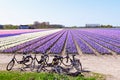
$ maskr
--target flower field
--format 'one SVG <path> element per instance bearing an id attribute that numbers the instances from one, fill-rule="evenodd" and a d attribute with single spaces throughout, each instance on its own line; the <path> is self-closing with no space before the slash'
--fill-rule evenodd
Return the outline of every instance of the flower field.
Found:
<path id="1" fill-rule="evenodd" d="M 50 30 L 52 29 L 36 30 L 24 30 L 18 31 L 20 30 L 15 30 L 15 32 L 11 30 L 12 31 L 5 32 L 1 30 L 0 32 L 3 34 L 0 34 L 0 51 L 4 53 L 8 53 L 19 52 L 19 53 L 26 52 L 30 52 L 45 53 L 60 54 L 64 54 L 67 48 L 67 52 L 70 54 L 91 54 L 95 55 L 112 54 L 120 54 L 120 29 L 86 29 L 82 28 L 84 29 L 56 29 Z M 9 35 L 11 36 L 6 36 L 6 34 Z"/>

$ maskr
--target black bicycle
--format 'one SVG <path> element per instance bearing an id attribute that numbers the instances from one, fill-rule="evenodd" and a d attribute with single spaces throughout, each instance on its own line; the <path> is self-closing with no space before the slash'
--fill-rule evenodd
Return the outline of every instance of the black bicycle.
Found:
<path id="1" fill-rule="evenodd" d="M 12 71 L 13 66 L 14 68 L 15 62 L 19 64 L 23 64 L 25 67 L 26 68 L 30 67 L 31 63 L 32 63 L 33 59 L 31 55 L 25 52 L 24 54 L 23 52 L 23 57 L 21 61 L 18 61 L 15 56 L 16 56 L 17 53 L 15 53 L 12 59 L 8 64 L 6 68 L 6 70 L 10 71 L 11 69 Z"/>
<path id="2" fill-rule="evenodd" d="M 38 73 L 42 71 L 46 72 L 50 72 L 49 71 L 46 67 L 47 67 L 47 63 L 49 59 L 49 56 L 47 55 L 42 55 L 41 57 L 41 61 L 40 59 L 37 71 Z"/>
<path id="3" fill-rule="evenodd" d="M 82 71 L 82 65 L 79 59 L 75 58 L 76 55 L 74 54 L 72 54 L 72 58 L 70 57 L 68 53 L 67 53 L 66 57 L 63 58 L 63 64 L 68 67 L 71 67 L 71 69 L 74 68 L 78 71 Z M 68 63 L 70 64 L 67 64 Z"/>
<path id="4" fill-rule="evenodd" d="M 63 61 L 63 57 L 59 55 L 54 55 L 54 57 L 52 61 L 52 65 L 61 65 Z"/>
<path id="5" fill-rule="evenodd" d="M 41 54 L 41 59 L 39 61 L 36 55 L 38 53 L 35 53 L 35 55 L 31 64 L 30 70 L 33 71 L 36 67 L 37 71 L 37 72 L 41 72 L 42 68 L 43 70 L 43 65 L 45 68 L 45 64 L 46 66 L 48 61 L 49 61 L 49 56 L 46 54 Z M 39 66 L 36 66 L 36 62 L 38 65 Z M 41 66 L 42 66 L 42 67 L 41 68 Z"/>
<path id="6" fill-rule="evenodd" d="M 52 63 L 49 63 L 48 66 L 52 68 L 50 72 L 54 72 L 60 74 L 64 74 L 68 73 L 70 69 L 68 68 L 64 68 L 62 67 L 63 57 L 59 55 L 55 55 L 52 61 Z"/>

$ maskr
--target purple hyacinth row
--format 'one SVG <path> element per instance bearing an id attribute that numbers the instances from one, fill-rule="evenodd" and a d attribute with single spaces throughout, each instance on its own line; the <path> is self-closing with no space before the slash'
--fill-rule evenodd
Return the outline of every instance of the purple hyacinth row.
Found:
<path id="1" fill-rule="evenodd" d="M 80 38 L 78 35 L 75 34 L 79 34 L 74 32 L 76 31 L 73 32 L 72 30 L 72 34 L 73 34 L 76 41 L 82 52 L 82 53 L 89 54 L 94 54 L 93 50 L 88 47 Z"/>
<path id="2" fill-rule="evenodd" d="M 66 44 L 66 48 L 68 53 L 77 53 L 77 50 L 74 42 L 73 39 L 71 32 L 71 30 L 68 30 L 68 34 Z"/>
<path id="3" fill-rule="evenodd" d="M 99 29 L 85 30 L 85 29 L 82 31 L 93 33 L 96 35 L 100 35 L 110 39 L 117 40 L 119 41 L 120 39 L 120 34 L 119 36 L 120 32 L 120 29 L 118 28 L 116 29 Z"/>
<path id="4" fill-rule="evenodd" d="M 120 35 L 118 35 L 120 32 L 119 30 L 111 29 L 113 30 L 107 29 L 92 29 L 88 30 L 84 29 L 66 29 L 64 30 L 63 30 L 59 32 L 57 32 L 47 36 L 35 39 L 24 43 L 7 49 L 2 51 L 5 52 L 29 52 L 36 51 L 34 52 L 44 53 L 48 51 L 50 51 L 50 53 L 58 54 L 62 52 L 64 47 L 65 48 L 66 48 L 68 53 L 78 53 L 77 50 L 75 42 L 79 45 L 78 46 L 82 52 L 84 55 L 84 53 L 87 54 L 94 54 L 93 50 L 88 46 L 90 46 L 95 50 L 100 53 L 108 54 L 111 53 L 107 50 L 109 49 L 119 54 L 120 54 L 120 38 L 116 38 L 119 37 L 120 37 Z M 113 35 L 111 36 L 110 36 L 110 32 L 112 32 L 118 34 L 116 35 L 111 33 Z"/>
<path id="5" fill-rule="evenodd" d="M 107 43 L 109 43 L 116 46 L 120 47 L 120 43 L 119 40 L 111 39 L 113 38 L 108 38 L 104 36 L 95 34 L 93 34 L 89 32 L 82 32 L 85 34 L 94 38 L 98 39 Z"/>
<path id="6" fill-rule="evenodd" d="M 107 43 L 99 40 L 98 39 L 94 39 L 93 37 L 93 40 L 103 46 L 108 48 L 109 49 L 113 51 L 115 51 L 115 52 L 120 54 L 120 48 L 113 45 Z"/>
<path id="7" fill-rule="evenodd" d="M 29 48 L 29 46 L 34 44 L 42 40 L 48 38 L 49 39 L 49 36 L 54 36 L 55 34 L 54 33 L 44 37 L 42 37 L 23 43 L 19 45 L 17 45 L 7 49 L 3 50 L 2 52 L 11 52 L 11 53 L 16 51 L 19 50 L 18 52 L 23 52 L 25 50 L 26 52 L 27 50 L 29 51 L 28 49 L 30 49 L 31 50 L 31 48 Z M 60 32 L 57 32 L 56 34 L 60 33 Z M 26 49 L 28 47 L 28 49 Z M 22 50 L 20 50 L 21 48 Z"/>
<path id="8" fill-rule="evenodd" d="M 61 53 L 64 46 L 65 41 L 67 36 L 67 30 L 61 37 L 54 45 L 50 50 L 50 53 L 56 53 L 54 54 L 58 53 Z"/>
<path id="9" fill-rule="evenodd" d="M 91 36 L 96 36 L 97 38 L 97 36 L 101 38 L 105 39 L 109 41 L 115 42 L 120 44 L 119 40 L 120 42 L 120 39 L 116 38 L 118 39 L 115 39 L 111 37 L 107 36 L 107 34 L 105 35 L 98 34 L 96 31 L 96 34 L 94 33 L 84 31 L 83 33 L 86 34 L 93 35 Z M 104 31 L 104 33 L 105 33 L 105 32 Z M 109 32 L 109 34 L 110 34 L 110 33 Z"/>
<path id="10" fill-rule="evenodd" d="M 42 45 L 44 45 L 44 43 L 45 43 L 56 36 L 62 32 L 56 32 L 58 33 L 54 33 L 50 35 L 44 37 L 44 39 L 41 39 L 33 44 L 30 45 L 18 51 L 19 52 L 28 52 L 32 51 L 36 48 Z"/>
<path id="11" fill-rule="evenodd" d="M 110 53 L 108 50 L 103 47 L 99 45 L 95 42 L 90 39 L 86 36 L 81 34 L 79 34 L 79 38 L 80 37 L 85 40 L 88 44 L 98 52 L 101 53 L 106 53 L 106 54 Z"/>
<path id="12" fill-rule="evenodd" d="M 51 48 L 52 45 L 63 35 L 65 31 L 62 31 L 61 33 L 56 36 L 52 39 L 45 43 L 45 44 L 41 46 L 34 50 L 37 52 L 44 53 L 46 53 L 46 51 L 50 48 Z"/>
<path id="13" fill-rule="evenodd" d="M 105 47 L 119 54 L 120 54 L 120 48 L 110 44 L 102 41 L 95 38 L 92 38 L 92 40 Z"/>
<path id="14" fill-rule="evenodd" d="M 106 42 L 107 40 L 106 38 L 101 38 L 104 39 L 104 41 L 103 40 L 100 40 L 101 37 L 99 37 L 99 35 L 96 35 L 96 37 L 99 37 L 99 39 L 98 38 L 93 37 L 94 35 L 91 34 L 89 33 L 84 32 L 84 34 L 86 34 L 89 35 L 89 38 L 91 36 L 92 40 L 96 41 L 98 43 L 101 45 L 119 54 L 120 54 L 120 47 L 117 47 L 119 45 L 119 43 L 116 43 L 117 46 L 115 46 L 115 44 L 114 44 L 115 42 L 113 42 L 112 40 L 111 41 L 109 40 L 108 42 Z M 110 45 L 109 43 L 111 43 Z M 105 41 L 106 40 L 106 41 Z M 110 41 L 110 42 L 109 41 Z M 113 42 L 113 43 L 112 42 Z"/>

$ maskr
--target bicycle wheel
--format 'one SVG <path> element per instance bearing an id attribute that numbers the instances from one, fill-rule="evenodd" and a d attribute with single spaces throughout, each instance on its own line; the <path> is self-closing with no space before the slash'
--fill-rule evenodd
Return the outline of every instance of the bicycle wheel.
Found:
<path id="1" fill-rule="evenodd" d="M 43 65 L 39 65 L 37 71 L 38 73 L 42 71 L 43 67 Z"/>
<path id="2" fill-rule="evenodd" d="M 22 63 L 26 66 L 30 66 L 32 64 L 33 60 L 34 59 L 30 56 L 29 56 L 25 58 L 23 62 L 25 63 Z"/>
<path id="3" fill-rule="evenodd" d="M 35 61 L 34 59 L 30 65 L 30 69 L 32 72 L 35 68 Z"/>
<path id="4" fill-rule="evenodd" d="M 76 60 L 75 63 L 75 65 L 73 65 L 76 70 L 78 71 L 82 71 L 82 65 L 80 61 L 78 60 Z"/>
<path id="5" fill-rule="evenodd" d="M 10 71 L 10 69 L 11 71 L 13 67 L 15 63 L 15 61 L 14 60 L 11 60 L 8 64 L 6 68 L 6 70 Z"/>
<path id="6" fill-rule="evenodd" d="M 64 64 L 62 65 L 68 66 L 72 66 L 71 61 L 69 58 L 67 61 L 67 58 L 63 58 L 62 62 Z"/>
<path id="7" fill-rule="evenodd" d="M 79 68 L 81 72 L 82 70 L 82 65 L 80 61 L 79 62 Z"/>
<path id="8" fill-rule="evenodd" d="M 62 74 L 64 73 L 64 71 L 62 67 L 61 66 L 58 66 L 54 67 L 54 69 L 55 73 Z"/>

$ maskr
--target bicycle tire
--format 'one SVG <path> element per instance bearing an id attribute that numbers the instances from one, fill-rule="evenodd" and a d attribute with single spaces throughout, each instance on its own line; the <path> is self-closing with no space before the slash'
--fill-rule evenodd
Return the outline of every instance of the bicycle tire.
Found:
<path id="1" fill-rule="evenodd" d="M 74 66 L 74 68 L 78 71 L 82 71 L 82 65 L 80 61 L 78 59 L 76 64 L 78 65 Z"/>
<path id="2" fill-rule="evenodd" d="M 34 59 L 30 65 L 30 69 L 32 72 L 35 68 L 35 61 Z"/>
<path id="3" fill-rule="evenodd" d="M 72 66 L 71 61 L 69 58 L 67 63 L 67 58 L 63 58 L 62 63 L 63 65 L 68 66 Z"/>
<path id="4" fill-rule="evenodd" d="M 80 61 L 79 60 L 80 70 L 81 72 L 82 70 L 82 65 Z"/>
<path id="5" fill-rule="evenodd" d="M 12 70 L 13 66 L 14 66 L 15 62 L 14 60 L 11 60 L 8 64 L 6 68 L 7 72 L 8 71 Z"/>
<path id="6" fill-rule="evenodd" d="M 24 63 L 22 63 L 26 66 L 30 66 L 33 61 L 33 57 L 29 56 L 25 58 L 24 61 Z M 26 62 L 25 61 L 28 60 L 29 60 L 30 63 Z M 32 62 L 30 62 L 30 61 L 31 61 Z"/>
<path id="7" fill-rule="evenodd" d="M 58 67 L 54 67 L 54 72 L 58 74 L 63 74 L 64 71 L 62 67 L 60 66 L 56 66 Z"/>
<path id="8" fill-rule="evenodd" d="M 37 71 L 39 73 L 42 71 L 43 65 L 39 65 Z"/>

